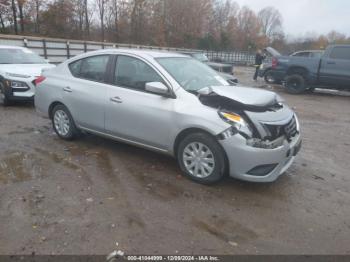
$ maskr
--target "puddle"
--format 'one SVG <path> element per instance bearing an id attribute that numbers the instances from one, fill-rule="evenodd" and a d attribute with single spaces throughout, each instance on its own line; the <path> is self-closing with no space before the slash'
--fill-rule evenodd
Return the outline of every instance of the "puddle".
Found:
<path id="1" fill-rule="evenodd" d="M 22 152 L 14 152 L 12 153 L 8 152 L 4 158 L 0 159 L 0 183 L 6 184 L 12 182 L 21 182 L 31 180 L 35 174 L 36 176 L 40 173 L 40 162 L 38 165 L 32 155 L 26 154 Z"/>
<path id="2" fill-rule="evenodd" d="M 70 158 L 64 157 L 56 153 L 48 151 L 43 149 L 37 148 L 35 148 L 35 151 L 45 156 L 50 158 L 53 162 L 57 164 L 61 164 L 70 169 L 75 170 L 73 171 L 83 172 L 82 168 L 76 164 L 72 162 L 72 161 Z"/>
<path id="3" fill-rule="evenodd" d="M 9 132 L 8 135 L 13 135 L 22 134 L 26 134 L 34 132 L 35 130 L 36 129 L 32 128 L 24 127 L 26 128 L 18 129 L 14 131 Z"/>

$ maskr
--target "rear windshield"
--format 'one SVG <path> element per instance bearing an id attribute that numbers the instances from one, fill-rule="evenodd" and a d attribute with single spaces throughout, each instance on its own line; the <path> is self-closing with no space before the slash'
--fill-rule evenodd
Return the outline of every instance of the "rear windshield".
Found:
<path id="1" fill-rule="evenodd" d="M 30 49 L 23 49 L 7 48 L 9 49 L 0 48 L 0 64 L 46 64 L 47 62 L 43 58 L 29 50 Z"/>

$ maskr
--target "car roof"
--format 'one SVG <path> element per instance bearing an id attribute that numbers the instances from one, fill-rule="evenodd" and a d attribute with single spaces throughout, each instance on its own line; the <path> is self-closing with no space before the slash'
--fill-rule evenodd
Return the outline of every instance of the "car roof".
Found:
<path id="1" fill-rule="evenodd" d="M 95 54 L 121 54 L 119 53 L 126 54 L 132 54 L 137 55 L 143 57 L 162 58 L 169 57 L 186 57 L 185 55 L 178 53 L 168 51 L 156 50 L 158 51 L 153 50 L 137 49 L 130 49 L 116 48 L 113 48 L 109 49 L 105 49 L 101 50 L 93 51 L 86 53 L 85 54 L 89 56 Z"/>

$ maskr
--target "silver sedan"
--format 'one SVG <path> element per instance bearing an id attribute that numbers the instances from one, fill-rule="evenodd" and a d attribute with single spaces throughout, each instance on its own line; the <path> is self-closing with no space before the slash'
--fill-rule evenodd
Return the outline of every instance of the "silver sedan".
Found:
<path id="1" fill-rule="evenodd" d="M 232 177 L 248 181 L 263 182 L 275 181 L 291 165 L 301 146 L 301 139 L 299 123 L 296 115 L 275 93 L 258 89 L 231 86 L 215 71 L 206 65 L 192 58 L 180 54 L 139 50 L 110 49 L 92 52 L 77 56 L 44 73 L 37 82 L 35 101 L 37 110 L 52 120 L 54 130 L 60 138 L 70 140 L 77 138 L 82 131 L 124 142 L 174 156 L 185 175 L 199 183 L 208 184 L 216 182 L 228 174 Z"/>

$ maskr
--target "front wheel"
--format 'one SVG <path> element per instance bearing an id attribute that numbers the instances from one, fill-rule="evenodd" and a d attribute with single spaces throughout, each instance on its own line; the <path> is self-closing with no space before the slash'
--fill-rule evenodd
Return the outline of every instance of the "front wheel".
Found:
<path id="1" fill-rule="evenodd" d="M 178 148 L 177 157 L 181 170 L 191 179 L 199 183 L 206 184 L 212 184 L 221 180 L 225 176 L 226 157 L 223 149 L 215 139 L 209 135 L 204 133 L 192 133 L 184 138 L 180 143 Z"/>
<path id="2" fill-rule="evenodd" d="M 60 105 L 55 106 L 52 112 L 52 119 L 53 127 L 57 135 L 61 138 L 65 140 L 72 140 L 72 139 L 76 138 L 79 132 L 75 125 L 75 124 L 71 115 L 69 111 L 65 106 L 60 104 Z"/>
<path id="3" fill-rule="evenodd" d="M 0 99 L 2 100 L 3 106 L 7 106 L 11 105 L 11 102 L 7 96 L 5 90 L 4 84 L 0 82 Z"/>

